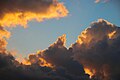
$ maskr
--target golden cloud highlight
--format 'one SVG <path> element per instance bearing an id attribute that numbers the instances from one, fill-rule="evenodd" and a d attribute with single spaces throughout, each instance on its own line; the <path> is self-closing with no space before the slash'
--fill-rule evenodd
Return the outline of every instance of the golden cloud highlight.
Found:
<path id="1" fill-rule="evenodd" d="M 26 27 L 28 22 L 28 21 L 35 20 L 39 21 L 40 22 L 46 19 L 57 18 L 63 17 L 67 16 L 68 12 L 68 11 L 64 5 L 62 4 L 64 3 L 59 3 L 59 2 L 55 0 L 53 1 L 51 0 L 51 2 L 50 4 L 49 1 L 46 0 L 46 2 L 39 2 L 39 0 L 35 0 L 36 2 L 34 4 L 33 8 L 37 6 L 37 9 L 34 9 L 37 11 L 28 10 L 30 11 L 22 9 L 19 10 L 19 7 L 18 10 L 8 11 L 7 13 L 4 9 L 3 11 L 1 9 L 2 14 L 3 13 L 2 18 L 0 18 L 0 24 L 1 26 L 10 27 L 8 26 L 14 27 L 12 26 L 16 27 L 14 26 L 19 25 Z M 47 6 L 40 5 L 43 4 L 47 4 L 49 3 L 49 5 L 50 6 L 46 5 Z M 41 10 L 41 8 L 45 9 L 46 10 Z M 40 6 L 40 11 L 39 9 Z"/>
<path id="2" fill-rule="evenodd" d="M 9 28 L 16 27 L 18 25 L 23 26 L 25 28 L 27 27 L 27 23 L 32 20 L 35 20 L 40 22 L 46 20 L 46 19 L 59 18 L 64 17 L 68 15 L 68 11 L 64 5 L 64 4 L 59 2 L 56 0 L 2 0 L 0 3 L 1 7 L 0 8 L 0 51 L 4 51 L 7 44 L 6 38 L 7 40 L 10 36 L 10 32 L 6 30 L 7 26 Z"/>

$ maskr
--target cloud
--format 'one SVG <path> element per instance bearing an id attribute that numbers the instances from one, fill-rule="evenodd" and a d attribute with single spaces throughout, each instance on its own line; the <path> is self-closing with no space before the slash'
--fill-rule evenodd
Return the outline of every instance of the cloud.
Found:
<path id="1" fill-rule="evenodd" d="M 26 27 L 28 22 L 32 20 L 43 21 L 46 19 L 57 18 L 64 17 L 68 15 L 68 12 L 65 6 L 61 3 L 56 0 L 1 0 L 0 5 L 1 5 L 0 10 L 0 79 L 3 80 L 10 80 L 10 79 L 14 80 L 18 79 L 19 80 L 90 80 L 89 76 L 90 75 L 86 74 L 85 69 L 88 69 L 88 73 L 90 73 L 93 75 L 92 78 L 94 80 L 97 78 L 100 80 L 108 80 L 112 79 L 119 80 L 120 72 L 120 68 L 119 70 L 120 65 L 119 60 L 120 62 L 120 49 L 119 51 L 120 45 L 120 31 L 119 27 L 105 20 L 101 19 L 100 19 L 96 22 L 91 23 L 90 27 L 85 30 L 78 36 L 78 40 L 70 47 L 68 48 L 67 49 L 65 45 L 66 41 L 66 35 L 63 35 L 58 38 L 57 41 L 50 45 L 47 49 L 40 51 L 35 54 L 30 54 L 27 58 L 22 60 L 22 62 L 17 61 L 14 56 L 11 55 L 12 53 L 6 50 L 7 41 L 5 40 L 10 37 L 10 33 L 6 28 L 16 27 L 14 26 L 19 25 Z M 100 2 L 100 0 L 97 0 L 96 3 Z"/>
<path id="2" fill-rule="evenodd" d="M 10 32 L 5 28 L 17 27 L 15 26 L 20 25 L 26 27 L 28 22 L 28 21 L 35 20 L 40 21 L 44 21 L 46 19 L 57 18 L 64 17 L 68 15 L 68 11 L 64 5 L 64 4 L 59 2 L 56 0 L 1 0 L 0 5 L 1 5 L 0 10 L 0 52 L 5 50 L 7 43 L 6 38 L 7 40 L 10 36 Z"/>
<path id="3" fill-rule="evenodd" d="M 90 26 L 89 28 L 88 28 L 79 35 L 78 39 L 75 44 L 72 45 L 74 55 L 74 59 L 75 59 L 81 63 L 85 67 L 91 70 L 92 74 L 93 72 L 95 76 L 94 78 L 98 77 L 101 80 L 108 80 L 113 79 L 118 80 L 120 79 L 119 74 L 120 76 L 120 71 L 119 66 L 120 68 L 120 63 L 118 62 L 120 59 L 120 49 L 119 51 L 120 45 L 120 41 L 119 43 L 120 37 L 120 28 L 117 26 L 105 20 L 101 19 L 100 18 L 97 22 L 93 22 Z"/>
<path id="4" fill-rule="evenodd" d="M 18 79 L 19 80 L 81 80 L 79 79 L 86 80 L 90 80 L 89 77 L 89 75 L 84 72 L 83 66 L 76 61 L 72 58 L 72 49 L 67 49 L 65 46 L 66 39 L 66 35 L 63 35 L 59 37 L 56 42 L 51 45 L 47 49 L 40 51 L 39 51 L 35 54 L 30 54 L 28 57 L 28 59 L 25 59 L 26 62 L 20 62 L 15 59 L 14 56 L 11 55 L 12 53 L 8 51 L 0 53 L 0 79 L 5 80 L 10 80 L 10 79 L 14 80 Z"/>
<path id="5" fill-rule="evenodd" d="M 82 65 L 81 65 L 76 61 L 74 61 L 71 55 L 72 54 L 71 49 L 68 49 L 65 47 L 66 37 L 64 34 L 63 36 L 59 37 L 55 43 L 51 45 L 48 49 L 44 50 L 43 52 L 39 54 L 39 56 L 43 57 L 46 61 L 53 64 L 54 65 L 56 66 L 54 67 L 63 67 L 70 73 L 75 75 L 79 75 L 79 76 L 85 73 L 84 72 Z"/>
<path id="6" fill-rule="evenodd" d="M 10 32 L 9 32 L 6 30 L 1 26 L 0 27 L 0 52 L 5 51 L 5 50 L 7 43 L 6 38 L 7 40 L 10 36 Z"/>
<path id="7" fill-rule="evenodd" d="M 110 1 L 111 0 L 95 0 L 94 3 L 100 3 L 101 2 L 106 3 Z"/>
<path id="8" fill-rule="evenodd" d="M 0 25 L 3 26 L 13 26 L 11 27 L 18 25 L 24 26 L 25 27 L 27 26 L 27 22 L 33 20 L 33 19 L 38 21 L 42 21 L 46 19 L 57 18 L 67 16 L 68 12 L 66 8 L 63 4 L 64 3 L 60 3 L 56 0 L 2 0 L 0 4 L 1 5 L 0 10 Z"/>
<path id="9" fill-rule="evenodd" d="M 17 61 L 11 54 L 12 53 L 6 50 L 1 52 L 0 53 L 0 78 L 3 80 L 14 79 L 26 80 L 24 79 L 31 80 L 57 80 L 83 80 L 97 80 L 95 79 L 102 80 L 111 80 L 111 79 L 115 80 L 119 80 L 120 78 L 120 68 L 119 70 L 120 65 L 119 60 L 120 62 L 120 49 L 119 51 L 120 45 L 120 28 L 117 26 L 103 19 L 99 19 L 98 21 L 92 22 L 90 26 L 82 32 L 81 33 L 78 37 L 78 39 L 71 47 L 67 48 L 66 49 L 65 43 L 66 45 L 66 36 L 65 34 L 59 37 L 58 38 L 54 43 L 50 45 L 47 49 L 39 51 L 35 54 L 31 54 L 25 59 L 21 62 Z M 9 32 L 8 32 L 2 27 L 1 26 L 1 30 L 5 33 L 1 35 L 1 38 L 6 37 L 4 38 L 9 38 Z M 91 75 L 91 79 L 90 79 L 89 75 Z"/>
<path id="10" fill-rule="evenodd" d="M 28 61 L 32 62 L 30 63 L 32 64 L 27 65 L 20 63 L 17 61 L 15 59 L 11 54 L 7 52 L 8 53 L 0 53 L 0 79 L 5 80 L 10 80 L 10 79 L 14 80 L 18 79 L 19 80 L 81 80 L 79 79 L 86 80 L 90 80 L 89 77 L 89 75 L 85 74 L 83 69 L 82 65 L 81 65 L 76 61 L 75 61 L 72 59 L 71 59 L 67 61 L 64 59 L 66 61 L 62 63 L 60 62 L 59 61 L 63 59 L 63 57 L 62 59 L 63 54 L 59 56 L 62 57 L 58 59 L 57 58 L 58 62 L 58 64 L 53 62 L 56 62 L 54 61 L 53 60 L 52 64 L 58 65 L 53 68 L 52 68 L 48 66 L 42 66 L 38 63 L 40 62 L 42 62 L 38 59 L 43 57 L 40 57 L 40 54 L 37 55 L 33 54 L 29 55 L 29 57 Z M 51 55 L 54 57 L 57 55 Z M 55 50 L 54 48 L 53 51 Z"/>
<path id="11" fill-rule="evenodd" d="M 56 0 L 2 0 L 0 4 L 1 5 L 0 10 L 0 79 L 5 80 L 10 80 L 10 79 L 14 80 L 18 79 L 19 80 L 76 80 L 80 79 L 84 80 L 89 79 L 89 75 L 85 74 L 83 67 L 83 66 L 76 61 L 73 60 L 70 55 L 67 55 L 66 52 L 71 54 L 70 50 L 69 50 L 65 47 L 65 43 L 66 39 L 64 34 L 63 36 L 58 38 L 58 40 L 47 49 L 42 51 L 42 52 L 35 54 L 30 54 L 28 58 L 22 60 L 22 62 L 16 61 L 19 59 L 15 59 L 15 58 L 12 54 L 12 53 L 6 50 L 7 41 L 5 40 L 8 39 L 10 36 L 10 32 L 5 28 L 9 28 L 16 27 L 16 25 L 20 25 L 26 27 L 28 22 L 29 21 L 33 20 L 42 21 L 46 19 L 57 18 L 64 17 L 68 15 L 68 12 L 65 6 L 61 3 Z M 51 51 L 55 52 L 55 54 L 53 53 L 52 58 L 51 57 L 49 54 L 51 54 Z M 55 59 L 56 55 L 58 59 L 56 60 L 61 61 L 57 63 Z M 56 54 L 58 51 L 60 54 Z M 59 51 L 63 52 L 61 53 Z M 61 62 L 64 61 L 64 63 Z"/>
<path id="12" fill-rule="evenodd" d="M 99 0 L 95 0 L 95 3 L 99 3 L 101 1 Z"/>
<path id="13" fill-rule="evenodd" d="M 49 67 L 55 70 L 59 73 L 60 73 L 60 75 L 64 76 L 64 78 L 68 77 L 64 75 L 69 74 L 70 75 L 75 77 L 71 78 L 71 80 L 76 80 L 80 79 L 84 80 L 89 79 L 89 75 L 85 74 L 83 67 L 83 66 L 76 61 L 72 58 L 72 54 L 71 50 L 72 51 L 71 49 L 67 49 L 65 46 L 66 40 L 66 36 L 65 34 L 61 36 L 60 36 L 55 43 L 51 44 L 49 48 L 48 46 L 48 49 L 47 49 L 40 51 L 36 54 L 29 55 L 29 57 L 28 62 L 29 60 L 31 64 L 38 64 L 39 66 L 48 67 Z M 65 73 L 63 74 L 62 70 L 63 71 L 65 71 Z M 42 63 L 41 59 L 44 60 Z M 67 78 L 68 80 L 70 79 L 68 78 Z M 75 78 L 76 77 L 78 78 Z"/>

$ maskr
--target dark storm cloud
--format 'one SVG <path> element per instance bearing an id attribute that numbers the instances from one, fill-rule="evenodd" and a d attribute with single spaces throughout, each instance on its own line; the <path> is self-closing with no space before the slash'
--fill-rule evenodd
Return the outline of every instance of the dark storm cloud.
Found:
<path id="1" fill-rule="evenodd" d="M 120 78 L 120 68 L 119 70 L 120 64 L 120 41 L 119 43 L 120 37 L 120 29 L 119 27 L 112 24 L 105 20 L 101 19 L 99 19 L 98 22 L 94 22 L 90 25 L 89 29 L 88 27 L 85 31 L 84 30 L 81 34 L 78 38 L 79 38 L 77 42 L 72 46 L 74 53 L 74 58 L 84 65 L 84 66 L 92 70 L 94 74 L 100 78 L 100 80 L 111 80 L 111 79 L 115 80 L 119 80 Z M 80 43 L 79 44 L 79 39 L 82 42 Z"/>

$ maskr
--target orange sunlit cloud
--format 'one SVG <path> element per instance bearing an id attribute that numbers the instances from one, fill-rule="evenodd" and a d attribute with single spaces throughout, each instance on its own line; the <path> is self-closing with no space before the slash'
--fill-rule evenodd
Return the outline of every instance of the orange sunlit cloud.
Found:
<path id="1" fill-rule="evenodd" d="M 85 72 L 86 73 L 90 75 L 90 79 L 94 74 L 90 69 L 86 68 L 84 68 Z"/>
<path id="2" fill-rule="evenodd" d="M 95 0 L 95 3 L 99 3 L 101 1 L 99 0 Z"/>
<path id="3" fill-rule="evenodd" d="M 53 68 L 54 66 L 50 63 L 49 63 L 43 58 L 39 58 L 40 62 L 39 65 L 43 67 L 48 67 Z"/>
<path id="4" fill-rule="evenodd" d="M 117 31 L 114 31 L 108 34 L 109 39 L 112 39 L 114 35 L 116 32 Z"/>
<path id="5" fill-rule="evenodd" d="M 21 1 L 17 0 L 13 2 L 15 4 L 11 5 L 12 1 L 11 2 L 7 1 L 2 1 L 0 4 L 1 5 L 0 10 L 0 15 L 1 13 L 0 18 L 0 49 L 1 47 L 0 51 L 5 50 L 7 43 L 6 38 L 8 39 L 10 36 L 10 32 L 5 29 L 7 27 L 11 28 L 12 27 L 16 27 L 18 25 L 23 26 L 25 28 L 27 27 L 27 23 L 32 20 L 35 20 L 40 22 L 45 20 L 48 19 L 55 18 L 59 18 L 64 17 L 68 15 L 68 11 L 64 5 L 64 4 L 59 2 L 56 0 L 49 0 L 51 1 L 47 0 L 43 1 L 44 0 L 31 0 L 27 1 L 29 2 L 28 4 L 24 4 L 24 3 L 26 0 L 25 1 L 23 0 Z M 34 10 L 33 8 L 34 6 Z M 7 5 L 4 5 L 5 4 Z M 26 7 L 23 7 L 24 6 Z"/>
<path id="6" fill-rule="evenodd" d="M 63 17 L 67 16 L 68 12 L 66 8 L 63 4 L 64 3 L 57 3 L 59 2 L 55 3 L 55 4 L 50 6 L 47 10 L 46 12 L 38 12 L 38 13 L 26 11 L 24 12 L 21 11 L 17 12 L 12 12 L 6 13 L 2 16 L 4 17 L 0 19 L 0 25 L 3 26 L 7 26 L 7 27 L 9 26 L 14 27 L 12 26 L 16 27 L 14 26 L 19 25 L 26 27 L 28 22 L 29 21 L 34 20 L 32 19 L 39 21 L 39 22 L 45 20 L 43 19 L 47 19 L 56 18 Z"/>

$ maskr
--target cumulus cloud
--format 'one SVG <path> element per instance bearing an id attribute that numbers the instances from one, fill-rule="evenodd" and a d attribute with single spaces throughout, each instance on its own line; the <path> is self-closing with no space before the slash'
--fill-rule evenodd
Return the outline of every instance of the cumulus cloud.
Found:
<path id="1" fill-rule="evenodd" d="M 101 19 L 100 18 L 97 22 L 93 22 L 90 26 L 89 28 L 88 28 L 79 35 L 78 39 L 75 44 L 72 45 L 74 55 L 74 59 L 75 59 L 81 63 L 85 67 L 91 70 L 91 72 L 95 74 L 94 78 L 99 78 L 101 80 L 111 80 L 111 79 L 115 80 L 119 80 L 120 78 L 120 68 L 119 70 L 120 64 L 119 62 L 120 58 L 120 49 L 119 51 L 120 45 L 119 47 L 120 43 L 119 41 L 120 37 L 120 28 L 117 26 L 105 20 Z"/>
<path id="2" fill-rule="evenodd" d="M 57 41 L 53 44 L 46 50 L 44 50 L 41 54 L 40 52 L 39 56 L 43 57 L 46 61 L 55 65 L 55 67 L 64 67 L 68 72 L 72 74 L 79 75 L 79 76 L 84 74 L 84 71 L 82 65 L 81 65 L 76 61 L 74 61 L 71 55 L 72 54 L 71 49 L 67 49 L 65 46 L 66 38 L 64 34 L 63 36 L 59 37 Z"/>
<path id="3" fill-rule="evenodd" d="M 76 43 L 72 44 L 72 46 L 68 48 L 67 49 L 65 45 L 66 41 L 66 35 L 63 35 L 58 38 L 56 42 L 50 45 L 47 49 L 40 51 L 39 51 L 35 54 L 30 54 L 27 58 L 22 60 L 22 62 L 17 61 L 14 56 L 11 55 L 11 52 L 7 51 L 6 48 L 7 43 L 6 38 L 7 40 L 10 36 L 10 32 L 6 30 L 6 27 L 15 27 L 16 25 L 20 25 L 25 27 L 27 26 L 27 22 L 33 20 L 42 21 L 46 19 L 57 18 L 67 16 L 68 12 L 65 6 L 61 3 L 56 0 L 1 0 L 0 5 L 1 5 L 0 10 L 0 79 L 3 80 L 56 80 L 91 80 L 88 74 L 85 73 L 91 73 L 93 75 L 92 78 L 94 80 L 108 80 L 112 79 L 115 80 L 119 80 L 120 72 L 120 68 L 119 70 L 120 65 L 119 60 L 120 62 L 120 49 L 119 51 L 120 45 L 120 28 L 117 26 L 105 20 L 101 19 L 100 19 L 96 22 L 91 23 L 90 27 L 86 29 L 78 36 L 78 40 L 76 40 Z M 101 0 L 96 0 L 97 4 Z"/>
<path id="4" fill-rule="evenodd" d="M 30 63 L 30 64 L 34 65 L 36 64 L 43 67 L 47 67 L 51 68 L 55 70 L 55 73 L 59 74 L 61 77 L 58 78 L 62 78 L 62 77 L 66 80 L 66 79 L 69 80 L 69 79 L 72 80 L 80 80 L 78 79 L 87 80 L 85 79 L 89 80 L 89 75 L 84 72 L 83 66 L 76 61 L 72 58 L 72 51 L 71 49 L 67 49 L 65 46 L 66 39 L 66 35 L 63 35 L 59 37 L 56 42 L 50 45 L 50 47 L 47 47 L 49 48 L 41 51 L 38 51 L 37 54 L 33 54 L 29 55 L 29 59 L 27 59 Z M 71 74 L 71 78 L 67 76 L 70 76 Z"/>
<path id="5" fill-rule="evenodd" d="M 120 78 L 120 68 L 119 70 L 120 64 L 119 62 L 120 58 L 120 49 L 119 51 L 120 45 L 119 39 L 120 41 L 120 28 L 117 26 L 103 19 L 99 19 L 98 21 L 92 22 L 90 26 L 86 29 L 78 36 L 78 40 L 76 40 L 76 43 L 72 44 L 72 46 L 67 49 L 65 45 L 66 41 L 66 35 L 61 35 L 63 36 L 58 37 L 57 41 L 50 45 L 47 49 L 40 51 L 37 52 L 37 54 L 34 54 L 30 55 L 28 60 L 32 65 L 34 64 L 45 67 L 49 67 L 55 70 L 57 72 L 54 72 L 60 75 L 59 78 L 63 77 L 64 76 L 64 79 L 79 80 L 79 79 L 86 80 L 90 80 L 89 76 L 90 75 L 92 80 L 111 80 L 111 79 L 115 80 L 119 80 Z M 69 78 L 65 75 L 73 76 L 70 78 Z M 45 65 L 41 65 L 41 62 L 42 62 L 42 64 L 46 64 Z M 44 62 L 41 60 L 42 58 Z M 87 72 L 89 75 L 86 74 Z M 64 72 L 64 75 L 61 75 L 63 74 Z"/>
<path id="6" fill-rule="evenodd" d="M 15 59 L 9 52 L 3 53 L 0 54 L 0 79 L 5 80 L 10 80 L 10 79 L 14 80 L 18 79 L 19 80 L 52 80 L 90 80 L 89 77 L 89 75 L 84 72 L 83 66 L 76 61 L 70 56 L 72 52 L 71 52 L 72 50 L 71 49 L 67 49 L 64 45 L 65 35 L 64 35 L 60 37 L 59 36 L 58 40 L 47 49 L 42 51 L 40 51 L 36 54 L 30 54 L 28 59 L 26 59 L 30 64 L 21 63 L 16 60 Z M 44 61 L 41 60 L 45 59 L 44 60 Z M 48 65 L 51 64 L 53 65 Z"/>

